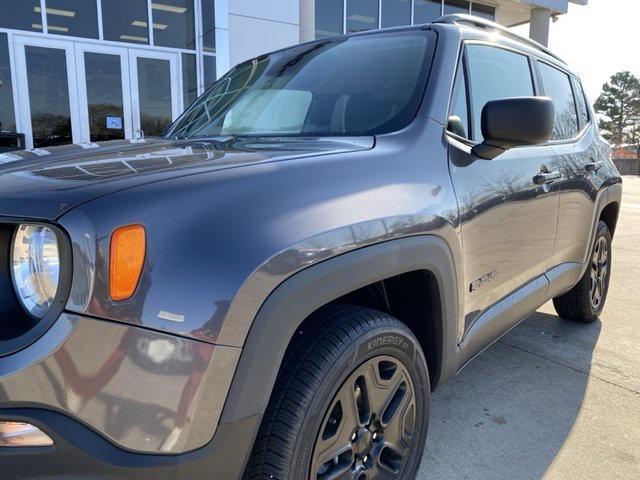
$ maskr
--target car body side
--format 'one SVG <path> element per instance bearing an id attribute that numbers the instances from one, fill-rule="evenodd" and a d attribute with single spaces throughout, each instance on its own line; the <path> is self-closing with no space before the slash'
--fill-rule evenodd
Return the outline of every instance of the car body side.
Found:
<path id="1" fill-rule="evenodd" d="M 189 468 L 215 468 L 228 479 L 241 476 L 288 344 L 304 327 L 304 321 L 313 311 L 370 285 L 415 271 L 428 272 L 437 288 L 417 294 L 434 296 L 433 343 L 437 351 L 430 366 L 433 387 L 453 377 L 467 362 L 547 300 L 571 288 L 583 274 L 599 218 L 608 215 L 614 229 L 621 192 L 620 179 L 594 124 L 586 127 L 577 141 L 544 146 L 569 160 L 579 144 L 587 145 L 602 164 L 596 184 L 572 176 L 557 186 L 557 203 L 563 202 L 562 190 L 569 205 L 590 209 L 589 242 L 578 253 L 569 243 L 549 260 L 549 267 L 481 310 L 471 323 L 466 319 L 469 284 L 465 271 L 465 224 L 472 216 L 461 202 L 451 174 L 450 148 L 471 148 L 445 133 L 456 68 L 465 41 L 489 41 L 558 66 L 558 60 L 515 40 L 456 25 L 434 24 L 438 42 L 424 98 L 415 120 L 403 130 L 371 138 L 352 139 L 358 146 L 342 152 L 263 162 L 156 182 L 93 199 L 66 212 L 57 221 L 73 241 L 74 275 L 66 313 L 45 335 L 0 369 L 0 374 L 24 371 L 36 356 L 47 356 L 44 340 L 69 346 L 69 355 L 81 360 L 95 353 L 109 359 L 115 350 L 99 341 L 116 322 L 121 355 L 143 343 L 155 342 L 194 352 L 182 378 L 199 377 L 178 442 L 165 452 L 143 440 L 154 419 L 135 416 L 144 406 L 134 405 L 114 422 L 139 424 L 139 434 L 126 436 L 101 432 L 105 413 L 71 409 L 49 392 L 51 401 L 34 401 L 35 390 L 18 386 L 6 405 L 25 418 L 34 419 L 34 409 L 57 410 L 62 417 L 47 413 L 40 423 L 64 423 L 67 415 L 102 433 L 121 451 L 103 461 L 116 472 L 128 465 L 157 467 L 157 478 L 189 477 Z M 134 298 L 116 304 L 108 301 L 106 267 L 111 231 L 124 224 L 144 224 L 148 242 L 145 270 Z M 155 371 L 156 395 L 168 394 L 167 417 L 173 416 L 183 390 L 173 387 L 177 372 Z M 124 385 L 134 371 L 125 362 L 112 381 Z M 83 450 L 69 433 L 70 451 Z M 560 228 L 559 235 L 579 226 Z M 522 202 L 516 198 L 505 198 L 502 202 Z M 223 445 L 233 441 L 233 452 Z"/>

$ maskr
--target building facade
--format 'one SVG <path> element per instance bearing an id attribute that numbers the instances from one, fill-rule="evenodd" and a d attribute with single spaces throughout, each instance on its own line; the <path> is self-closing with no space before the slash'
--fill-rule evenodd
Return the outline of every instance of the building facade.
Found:
<path id="1" fill-rule="evenodd" d="M 16 147 L 41 148 L 70 143 L 82 143 L 157 135 L 218 77 L 239 62 L 268 51 L 316 38 L 383 27 L 426 23 L 446 13 L 469 13 L 510 26 L 530 22 L 532 37 L 546 44 L 551 16 L 567 12 L 567 0 L 192 0 L 0 0 L 0 151 Z M 588 0 L 570 0 L 584 5 Z"/>

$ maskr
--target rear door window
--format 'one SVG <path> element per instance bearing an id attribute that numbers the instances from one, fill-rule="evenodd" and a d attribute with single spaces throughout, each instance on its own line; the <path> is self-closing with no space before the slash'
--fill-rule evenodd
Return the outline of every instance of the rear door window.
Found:
<path id="1" fill-rule="evenodd" d="M 569 75 L 543 62 L 538 62 L 539 69 L 543 84 L 544 94 L 553 100 L 555 108 L 554 126 L 551 140 L 564 140 L 572 138 L 578 134 L 578 120 L 575 101 Z"/>
<path id="2" fill-rule="evenodd" d="M 480 143 L 484 140 L 481 130 L 481 116 L 483 107 L 490 101 L 513 97 L 534 96 L 534 88 L 529 60 L 527 56 L 497 47 L 482 45 L 468 45 L 467 49 L 472 107 L 473 135 L 473 140 Z"/>

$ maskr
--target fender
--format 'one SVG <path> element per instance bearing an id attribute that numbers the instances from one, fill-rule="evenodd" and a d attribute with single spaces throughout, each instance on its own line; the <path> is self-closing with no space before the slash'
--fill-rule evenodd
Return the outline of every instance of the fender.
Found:
<path id="1" fill-rule="evenodd" d="M 590 262 L 590 255 L 595 243 L 598 226 L 599 221 L 604 210 L 607 206 L 613 203 L 621 204 L 622 190 L 622 183 L 615 183 L 604 187 L 601 191 L 597 203 L 597 207 L 594 215 L 588 250 L 585 253 L 581 271 L 578 279 L 581 278 L 588 267 Z M 615 232 L 611 232 L 612 236 Z"/>
<path id="2" fill-rule="evenodd" d="M 622 184 L 619 182 L 607 186 L 599 191 L 592 221 L 592 227 L 587 251 L 585 252 L 582 264 L 570 262 L 559 265 L 551 269 L 547 272 L 547 276 L 550 282 L 547 297 L 552 298 L 561 295 L 572 289 L 581 279 L 589 265 L 590 252 L 592 251 L 596 236 L 598 223 L 604 209 L 609 205 L 613 203 L 620 205 L 622 194 Z"/>
<path id="3" fill-rule="evenodd" d="M 271 293 L 258 312 L 249 331 L 234 377 L 221 418 L 222 424 L 263 413 L 267 406 L 285 352 L 298 327 L 315 310 L 337 298 L 366 285 L 393 276 L 417 270 L 430 270 L 438 281 L 442 311 L 442 338 L 438 340 L 442 344 L 439 378 L 445 380 L 455 375 L 458 359 L 458 351 L 456 347 L 458 307 L 455 264 L 449 247 L 443 239 L 434 235 L 419 235 L 380 243 L 339 255 L 308 268 L 288 278 Z"/>

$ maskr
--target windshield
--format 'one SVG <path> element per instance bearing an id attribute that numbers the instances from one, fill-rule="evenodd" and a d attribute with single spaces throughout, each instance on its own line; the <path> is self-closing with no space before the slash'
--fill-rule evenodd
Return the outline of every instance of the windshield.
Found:
<path id="1" fill-rule="evenodd" d="M 298 46 L 254 59 L 237 66 L 219 80 L 185 112 L 169 131 L 167 137 L 188 138 L 219 136 L 329 136 L 382 134 L 398 130 L 408 125 L 415 116 L 424 90 L 435 41 L 433 32 L 414 29 L 348 37 L 340 37 Z"/>

